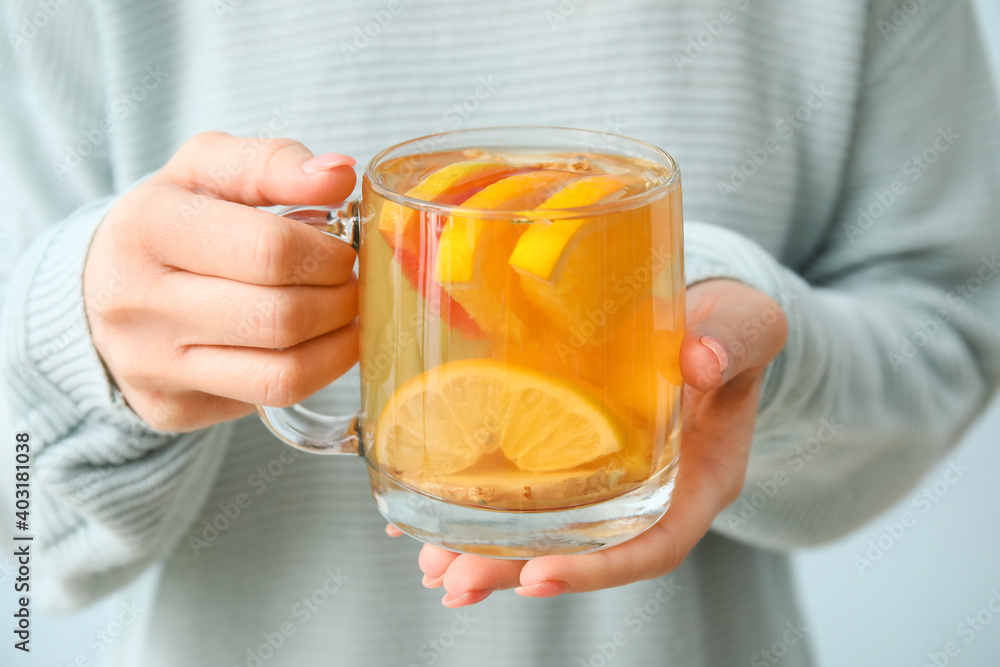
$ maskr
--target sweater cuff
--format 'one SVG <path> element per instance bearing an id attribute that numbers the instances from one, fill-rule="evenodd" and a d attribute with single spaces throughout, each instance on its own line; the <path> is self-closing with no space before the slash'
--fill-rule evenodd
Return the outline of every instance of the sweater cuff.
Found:
<path id="1" fill-rule="evenodd" d="M 157 434 L 131 410 L 109 376 L 91 338 L 83 295 L 83 268 L 94 233 L 117 199 L 109 196 L 78 209 L 69 219 L 45 231 L 28 250 L 19 262 L 7 291 L 2 328 L 9 372 L 7 391 L 18 419 L 40 436 L 39 442 L 52 442 L 82 420 L 96 419 L 137 435 Z M 124 287 L 125 276 L 116 276 L 92 301 L 110 298 Z"/>
<path id="2" fill-rule="evenodd" d="M 698 222 L 684 222 L 684 243 L 685 279 L 688 286 L 709 279 L 730 279 L 742 282 L 772 297 L 785 313 L 788 324 L 788 341 L 784 349 L 769 365 L 766 371 L 760 400 L 759 416 L 769 411 L 783 375 L 783 370 L 789 362 L 789 356 L 797 341 L 797 306 L 801 295 L 810 288 L 805 281 L 783 266 L 761 246 L 741 234 L 719 226 Z M 766 328 L 770 319 L 768 313 L 761 313 L 760 320 L 750 325 L 759 328 Z"/>

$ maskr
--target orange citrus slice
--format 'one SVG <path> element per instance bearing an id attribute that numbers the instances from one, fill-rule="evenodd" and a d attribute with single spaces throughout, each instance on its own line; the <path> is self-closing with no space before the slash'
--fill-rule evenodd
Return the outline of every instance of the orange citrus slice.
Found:
<path id="1" fill-rule="evenodd" d="M 409 380 L 399 387 L 383 410 L 376 428 L 375 458 L 382 465 L 399 474 L 420 475 L 433 479 L 463 471 L 498 449 L 522 471 L 568 470 L 621 450 L 625 442 L 624 429 L 602 403 L 583 389 L 568 382 L 551 378 L 537 371 L 485 359 L 473 359 L 447 363 Z"/>
<path id="2" fill-rule="evenodd" d="M 500 338 L 523 340 L 532 324 L 532 306 L 521 293 L 516 276 L 509 267 L 507 259 L 527 225 L 506 220 L 492 220 L 456 215 L 449 220 L 442 232 L 438 249 L 435 278 L 468 313 L 484 332 Z M 489 185 L 462 203 L 463 207 L 514 211 L 534 208 L 555 190 L 576 176 L 570 172 L 538 170 L 504 178 Z"/>
<path id="3" fill-rule="evenodd" d="M 452 163 L 430 174 L 405 193 L 406 196 L 424 201 L 451 204 L 460 203 L 474 192 L 497 179 L 514 171 L 515 167 L 501 162 L 469 160 Z M 394 250 L 400 249 L 416 254 L 420 246 L 420 211 L 387 200 L 382 209 L 379 220 L 379 231 Z"/>
<path id="4" fill-rule="evenodd" d="M 652 252 L 653 218 L 649 205 L 627 210 L 532 225 L 519 239 L 510 257 L 509 264 L 519 275 L 521 288 L 528 299 L 547 316 L 553 325 L 575 345 L 600 345 L 606 342 L 616 321 L 651 291 L 654 276 L 665 267 L 664 262 L 656 262 Z M 626 195 L 632 186 L 625 180 L 608 176 L 594 176 L 575 182 L 543 203 L 539 209 L 574 208 L 614 201 Z"/>
<path id="5" fill-rule="evenodd" d="M 510 264 L 518 271 L 531 274 L 543 280 L 550 280 L 561 260 L 565 260 L 574 241 L 580 237 L 580 230 L 587 223 L 587 219 L 556 220 L 550 224 L 532 226 L 519 241 L 510 258 Z M 583 207 L 620 199 L 628 190 L 630 185 L 619 179 L 607 176 L 594 176 L 578 180 L 559 191 L 538 206 L 537 210 L 551 210 Z"/>

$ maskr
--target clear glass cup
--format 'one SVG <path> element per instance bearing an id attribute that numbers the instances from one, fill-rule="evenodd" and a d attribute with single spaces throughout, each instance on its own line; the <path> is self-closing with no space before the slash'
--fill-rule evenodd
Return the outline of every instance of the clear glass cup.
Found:
<path id="1" fill-rule="evenodd" d="M 630 539 L 655 524 L 670 504 L 679 450 L 681 386 L 678 357 L 685 326 L 680 172 L 672 157 L 650 144 L 610 134 L 562 128 L 510 127 L 467 130 L 420 138 L 388 148 L 372 159 L 365 170 L 361 199 L 333 207 L 292 207 L 281 212 L 343 239 L 359 251 L 361 412 L 350 416 L 324 416 L 301 406 L 256 408 L 264 423 L 284 442 L 309 452 L 361 454 L 366 459 L 375 502 L 386 519 L 416 539 L 452 550 L 506 558 L 592 551 Z"/>

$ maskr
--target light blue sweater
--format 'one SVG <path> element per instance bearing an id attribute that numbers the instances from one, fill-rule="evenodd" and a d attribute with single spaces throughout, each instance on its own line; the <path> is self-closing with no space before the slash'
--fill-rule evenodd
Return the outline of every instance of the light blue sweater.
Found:
<path id="1" fill-rule="evenodd" d="M 34 601 L 52 609 L 75 609 L 119 589 L 156 564 L 161 568 L 142 622 L 141 665 L 158 666 L 411 665 L 809 665 L 808 627 L 802 628 L 783 550 L 835 538 L 899 499 L 957 438 L 1000 382 L 1000 187 L 998 106 L 969 4 L 964 0 L 714 0 L 411 1 L 199 0 L 6 2 L 0 19 L 0 224 L 0 354 L 3 438 L 25 429 L 35 442 L 33 498 L 37 535 Z M 154 432 L 132 413 L 107 377 L 88 334 L 80 277 L 89 239 L 118 194 L 158 167 L 193 133 L 209 129 L 296 137 L 316 152 L 350 153 L 363 163 L 380 148 L 436 130 L 502 124 L 566 125 L 619 132 L 661 145 L 678 159 L 684 173 L 687 281 L 726 276 L 744 281 L 778 298 L 790 320 L 789 344 L 768 372 L 745 491 L 679 569 L 665 578 L 598 593 L 536 601 L 501 592 L 474 608 L 450 612 L 419 584 L 416 542 L 385 538 L 361 461 L 295 455 L 250 418 L 183 435 Z M 326 393 L 333 409 L 356 405 L 356 370 Z M 3 502 L 12 500 L 6 471 Z"/>

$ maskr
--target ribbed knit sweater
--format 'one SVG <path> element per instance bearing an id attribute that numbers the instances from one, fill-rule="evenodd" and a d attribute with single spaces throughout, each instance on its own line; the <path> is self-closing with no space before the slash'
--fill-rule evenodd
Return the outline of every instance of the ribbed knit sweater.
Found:
<path id="1" fill-rule="evenodd" d="M 1000 383 L 1000 160 L 997 102 L 971 8 L 966 0 L 570 0 L 539 2 L 231 0 L 57 0 L 3 3 L 0 60 L 0 369 L 5 443 L 15 428 L 32 434 L 37 603 L 58 611 L 78 608 L 120 589 L 153 567 L 160 569 L 142 618 L 139 658 L 118 657 L 119 664 L 159 666 L 424 665 L 809 665 L 808 640 L 790 583 L 787 550 L 841 536 L 899 499 L 954 442 Z M 739 279 L 777 298 L 790 320 L 789 344 L 768 370 L 745 489 L 679 569 L 663 578 L 606 591 L 539 600 L 500 591 L 476 607 L 451 612 L 419 584 L 416 541 L 385 537 L 361 460 L 300 455 L 280 444 L 252 417 L 182 435 L 153 431 L 130 410 L 106 373 L 88 333 L 80 276 L 91 237 L 118 195 L 163 164 L 188 137 L 202 130 L 295 137 L 317 153 L 335 150 L 364 162 L 383 146 L 438 130 L 514 123 L 605 129 L 656 143 L 674 155 L 683 169 L 687 282 L 723 277 Z M 356 369 L 326 392 L 331 410 L 345 411 L 358 403 Z M 3 502 L 12 500 L 6 471 Z"/>

